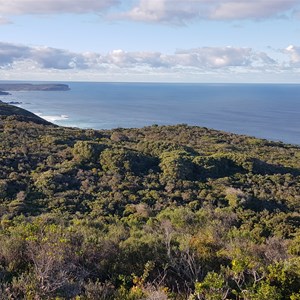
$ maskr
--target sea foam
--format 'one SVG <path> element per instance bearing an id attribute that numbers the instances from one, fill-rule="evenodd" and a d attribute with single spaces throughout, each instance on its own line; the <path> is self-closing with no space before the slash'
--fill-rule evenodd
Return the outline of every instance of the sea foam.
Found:
<path id="1" fill-rule="evenodd" d="M 60 121 L 69 119 L 69 116 L 67 115 L 62 114 L 60 115 L 44 115 L 41 113 L 34 113 L 47 121 L 52 122 Z"/>

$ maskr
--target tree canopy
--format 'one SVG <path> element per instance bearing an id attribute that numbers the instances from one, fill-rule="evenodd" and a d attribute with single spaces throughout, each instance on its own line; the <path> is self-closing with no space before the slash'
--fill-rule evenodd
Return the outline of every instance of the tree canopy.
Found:
<path id="1" fill-rule="evenodd" d="M 29 116 L 1 115 L 0 120 L 0 299 L 196 299 L 300 299 L 300 147 L 188 125 L 166 126 L 154 126 L 137 129 L 87 130 L 60 127 L 34 120 Z"/>

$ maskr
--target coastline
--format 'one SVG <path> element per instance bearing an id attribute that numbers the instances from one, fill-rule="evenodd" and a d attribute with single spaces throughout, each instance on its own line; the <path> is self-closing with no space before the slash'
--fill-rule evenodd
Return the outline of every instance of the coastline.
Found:
<path id="1" fill-rule="evenodd" d="M 204 127 L 209 129 L 232 134 L 250 137 L 256 139 L 266 140 L 273 143 L 281 143 L 295 146 L 299 147 L 300 143 L 295 143 L 287 141 L 254 135 L 249 134 L 241 132 L 235 132 L 223 129 L 224 128 L 209 127 L 202 125 L 197 124 L 181 123 L 166 123 L 162 122 L 158 123 L 151 123 L 140 126 L 111 126 L 111 122 L 103 122 L 99 128 L 99 124 L 97 121 L 97 126 L 92 126 L 96 124 L 92 122 L 87 123 L 83 122 L 81 123 L 74 120 L 68 115 L 63 114 L 59 114 L 51 115 L 52 114 L 30 111 L 45 120 L 59 126 L 66 127 L 84 129 L 84 130 L 88 129 L 97 130 L 114 130 L 119 128 L 126 129 L 138 129 L 146 127 L 159 126 L 174 126 L 182 124 L 185 124 L 189 126 Z M 20 107 L 26 109 L 21 105 L 17 105 Z"/>
<path id="2" fill-rule="evenodd" d="M 38 83 L 40 84 L 28 83 L 1 83 L 0 81 L 0 96 L 2 92 L 6 93 L 3 95 L 8 95 L 10 94 L 6 92 L 9 91 L 58 91 L 66 91 L 70 90 L 70 87 L 66 84 L 60 84 L 54 83 L 48 84 Z"/>
<path id="3" fill-rule="evenodd" d="M 299 144 L 293 143 L 288 143 L 283 141 L 254 136 L 246 134 L 233 132 L 220 129 L 211 127 L 212 128 L 208 128 L 204 126 L 199 125 L 187 124 L 173 123 L 175 124 L 149 124 L 144 126 L 138 127 L 120 127 L 100 128 L 96 128 L 89 126 L 84 126 L 71 122 L 68 115 L 44 115 L 40 113 L 30 112 L 43 119 L 48 122 L 61 127 L 73 128 L 77 128 L 85 130 L 91 129 L 94 130 L 101 130 L 101 131 L 105 130 L 109 131 L 119 129 L 129 130 L 132 129 L 137 129 L 150 128 L 154 126 L 175 126 L 186 125 L 190 127 L 206 128 L 211 131 L 218 131 L 222 133 L 236 135 L 254 139 L 255 140 L 261 140 L 267 142 L 279 144 L 283 144 L 295 147 L 300 147 L 300 142 Z M 16 107 L 22 108 L 20 104 Z"/>
<path id="4" fill-rule="evenodd" d="M 299 87 L 283 85 L 273 91 L 274 87 L 269 85 L 259 87 L 239 85 L 237 91 L 235 86 L 220 86 L 206 85 L 130 84 L 70 83 L 71 90 L 67 93 L 55 92 L 48 93 L 44 91 L 13 92 L 10 96 L 0 97 L 5 102 L 15 101 L 22 102 L 19 107 L 26 109 L 60 126 L 75 127 L 85 129 L 141 128 L 155 124 L 162 125 L 186 124 L 208 128 L 275 141 L 281 141 L 289 144 L 300 145 L 300 105 L 296 95 Z M 248 94 L 250 89 L 253 94 Z"/>

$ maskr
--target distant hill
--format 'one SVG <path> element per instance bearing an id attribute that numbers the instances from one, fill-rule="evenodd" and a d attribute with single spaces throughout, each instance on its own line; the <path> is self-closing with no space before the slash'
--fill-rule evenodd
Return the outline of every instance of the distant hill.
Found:
<path id="1" fill-rule="evenodd" d="M 0 84 L 0 91 L 65 91 L 70 90 L 69 86 L 65 84 L 39 84 L 19 83 L 6 83 L 4 84 Z"/>
<path id="2" fill-rule="evenodd" d="M 22 108 L 7 104 L 0 101 L 0 117 L 12 117 L 17 120 L 20 121 L 24 121 L 31 122 L 39 124 L 48 125 L 52 124 L 50 123 L 36 115 Z"/>

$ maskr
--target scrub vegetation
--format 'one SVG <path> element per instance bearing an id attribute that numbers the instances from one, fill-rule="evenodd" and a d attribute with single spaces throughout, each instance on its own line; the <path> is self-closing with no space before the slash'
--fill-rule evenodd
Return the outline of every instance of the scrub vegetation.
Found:
<path id="1" fill-rule="evenodd" d="M 121 300 L 150 299 L 183 299 L 196 300 L 241 299 L 270 300 L 283 299 L 300 300 L 300 147 L 188 125 L 146 127 L 141 129 L 87 130 L 54 126 L 30 115 L 22 114 L 3 104 L 0 119 L 0 299 L 117 299 Z"/>

